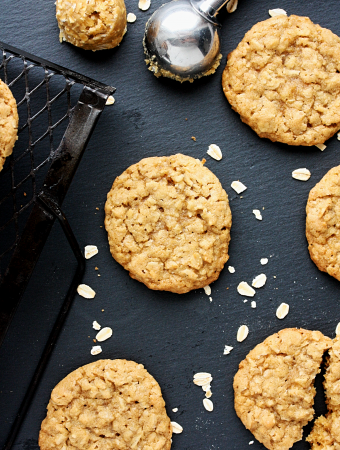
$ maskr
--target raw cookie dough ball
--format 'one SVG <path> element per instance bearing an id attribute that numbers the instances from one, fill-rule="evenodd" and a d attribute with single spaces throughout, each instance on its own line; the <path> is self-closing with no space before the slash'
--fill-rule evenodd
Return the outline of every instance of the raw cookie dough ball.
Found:
<path id="1" fill-rule="evenodd" d="M 84 49 L 93 51 L 113 48 L 119 45 L 126 31 L 126 10 L 124 0 L 57 0 L 56 5 L 56 15 L 60 31 L 60 41 L 66 41 L 76 46 Z"/>
<path id="2" fill-rule="evenodd" d="M 231 215 L 227 195 L 216 176 L 198 160 L 181 154 L 165 157 L 154 157 L 146 158 L 128 168 L 115 181 L 107 197 L 105 208 L 105 225 L 108 235 L 112 256 L 129 272 L 131 277 L 142 282 L 151 289 L 183 293 L 206 286 L 216 280 L 228 259 L 228 247 L 230 239 Z"/>
<path id="3" fill-rule="evenodd" d="M 15 142 L 17 139 L 18 117 L 17 108 L 16 102 L 8 86 L 4 82 L 0 80 L 0 171 L 2 170 L 5 162 L 6 157 L 12 154 L 13 149 Z"/>

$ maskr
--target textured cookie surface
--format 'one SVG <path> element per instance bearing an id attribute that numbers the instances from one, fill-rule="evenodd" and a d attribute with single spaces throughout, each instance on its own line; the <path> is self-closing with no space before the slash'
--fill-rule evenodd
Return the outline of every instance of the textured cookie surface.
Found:
<path id="1" fill-rule="evenodd" d="M 159 385 L 151 375 L 141 365 L 131 361 L 121 360 L 100 360 L 79 368 L 67 376 L 53 389 L 47 409 L 47 416 L 42 423 L 39 438 L 40 450 L 88 450 L 92 449 L 109 450 L 169 450 L 171 446 L 171 425 L 165 409 L 165 405 Z"/>
<path id="2" fill-rule="evenodd" d="M 244 424 L 264 446 L 271 450 L 285 450 L 290 448 L 294 443 L 302 438 L 302 428 L 313 418 L 314 412 L 313 406 L 315 393 L 314 383 L 315 375 L 319 373 L 323 354 L 331 345 L 332 341 L 319 332 L 293 328 L 283 330 L 268 337 L 265 341 L 254 348 L 240 364 L 234 379 L 235 409 L 238 416 Z"/>
<path id="3" fill-rule="evenodd" d="M 126 10 L 124 0 L 57 0 L 56 3 L 56 16 L 60 30 L 60 41 L 67 41 L 76 46 L 84 49 L 93 51 L 113 48 L 119 45 L 126 31 Z"/>
<path id="4" fill-rule="evenodd" d="M 329 352 L 329 357 L 327 363 L 327 367 L 325 375 L 324 385 L 328 410 L 326 417 L 321 416 L 315 421 L 313 429 L 307 440 L 311 445 L 313 450 L 340 450 L 340 338 L 338 335 L 334 340 L 332 346 Z"/>
<path id="5" fill-rule="evenodd" d="M 128 168 L 123 174 L 117 177 L 107 197 L 105 208 L 105 226 L 108 233 L 110 248 L 113 257 L 129 272 L 131 277 L 142 282 L 152 289 L 183 293 L 204 286 L 217 279 L 228 257 L 228 247 L 230 239 L 231 215 L 227 195 L 216 176 L 198 160 L 180 154 L 167 157 L 153 157 L 144 159 Z"/>
<path id="6" fill-rule="evenodd" d="M 313 145 L 322 143 L 333 135 L 340 127 L 340 38 L 327 29 L 313 23 L 306 17 L 280 15 L 256 24 L 245 36 L 236 49 L 229 55 L 227 65 L 223 73 L 222 84 L 224 92 L 233 109 L 239 113 L 243 122 L 247 123 L 261 137 L 293 145 Z"/>
<path id="7" fill-rule="evenodd" d="M 310 192 L 307 203 L 306 210 L 306 234 L 310 256 L 313 261 L 321 271 L 326 272 L 340 281 L 340 231 L 339 227 L 340 219 L 340 165 L 331 169 Z"/>
<path id="8" fill-rule="evenodd" d="M 6 84 L 0 80 L 0 172 L 4 165 L 6 157 L 8 157 L 12 153 L 15 142 L 17 139 L 18 117 L 17 108 L 16 102 L 10 90 Z"/>

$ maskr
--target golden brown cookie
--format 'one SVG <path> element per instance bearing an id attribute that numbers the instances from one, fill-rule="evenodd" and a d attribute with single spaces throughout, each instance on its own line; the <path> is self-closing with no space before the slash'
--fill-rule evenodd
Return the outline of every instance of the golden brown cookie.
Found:
<path id="1" fill-rule="evenodd" d="M 320 371 L 323 354 L 332 344 L 332 340 L 318 331 L 291 328 L 282 330 L 270 336 L 254 348 L 240 364 L 234 379 L 235 409 L 238 416 L 244 424 L 264 446 L 271 450 L 287 450 L 297 441 L 302 439 L 302 428 L 315 416 L 313 407 L 315 394 L 314 381 L 315 377 Z"/>
<path id="2" fill-rule="evenodd" d="M 165 157 L 149 157 L 131 166 L 116 179 L 107 197 L 105 208 L 105 227 L 108 233 L 110 248 L 113 257 L 129 272 L 131 277 L 142 282 L 151 289 L 183 293 L 203 287 L 217 279 L 228 257 L 228 247 L 230 239 L 231 215 L 227 195 L 216 176 L 198 160 L 181 154 Z"/>
<path id="3" fill-rule="evenodd" d="M 328 413 L 326 417 L 320 416 L 315 422 L 312 431 L 306 440 L 310 443 L 313 450 L 340 450 L 340 336 L 337 336 L 334 340 L 332 346 L 329 352 L 329 357 L 327 362 L 327 366 L 324 383 L 326 397 L 326 401 L 328 408 Z"/>
<path id="4" fill-rule="evenodd" d="M 340 232 L 339 228 L 340 216 L 340 165 L 331 169 L 310 192 L 307 203 L 306 210 L 306 234 L 310 256 L 313 261 L 321 271 L 326 272 L 340 281 Z"/>
<path id="5" fill-rule="evenodd" d="M 39 445 L 41 450 L 83 450 L 98 449 L 121 450 L 141 449 L 146 450 L 169 450 L 171 446 L 171 439 L 172 431 L 170 422 L 165 409 L 165 405 L 159 385 L 151 375 L 144 369 L 143 365 L 130 361 L 118 360 L 100 360 L 86 365 L 75 370 L 66 377 L 53 389 L 47 409 L 47 416 L 42 423 L 39 438 Z"/>
<path id="6" fill-rule="evenodd" d="M 0 172 L 4 165 L 6 157 L 12 154 L 13 149 L 16 139 L 17 141 L 18 118 L 17 107 L 16 102 L 8 86 L 4 82 L 0 80 Z"/>
<path id="7" fill-rule="evenodd" d="M 247 33 L 234 51 L 229 54 L 227 65 L 223 73 L 222 84 L 224 92 L 233 109 L 240 114 L 242 121 L 248 124 L 259 136 L 291 145 L 301 145 L 310 146 L 324 142 L 340 129 L 340 38 L 327 29 L 320 27 L 306 17 L 280 15 L 258 23 Z"/>
<path id="8" fill-rule="evenodd" d="M 124 0 L 72 0 L 71 4 L 68 0 L 56 0 L 56 16 L 60 30 L 60 41 L 66 41 L 78 47 L 88 50 L 96 51 L 97 50 L 110 49 L 119 45 L 126 31 L 127 20 L 126 19 L 126 10 Z"/>

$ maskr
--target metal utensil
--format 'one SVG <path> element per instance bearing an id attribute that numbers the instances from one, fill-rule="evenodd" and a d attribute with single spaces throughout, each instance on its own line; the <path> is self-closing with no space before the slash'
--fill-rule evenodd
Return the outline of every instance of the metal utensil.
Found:
<path id="1" fill-rule="evenodd" d="M 150 65 L 149 70 L 153 71 L 156 76 L 165 76 L 182 81 L 191 81 L 204 75 L 208 75 L 216 70 L 221 58 L 220 51 L 220 40 L 219 31 L 220 25 L 215 18 L 220 10 L 229 0 L 174 0 L 160 7 L 150 18 L 146 25 L 144 40 L 144 51 L 147 57 L 146 62 Z"/>

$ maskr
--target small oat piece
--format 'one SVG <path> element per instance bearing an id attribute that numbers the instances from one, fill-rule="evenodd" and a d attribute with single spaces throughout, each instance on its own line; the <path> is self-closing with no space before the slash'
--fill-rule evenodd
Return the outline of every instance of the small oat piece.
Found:
<path id="1" fill-rule="evenodd" d="M 277 9 L 273 9 L 268 11 L 269 15 L 272 17 L 274 17 L 280 15 L 286 15 L 287 17 L 287 12 L 285 10 L 278 8 Z"/>
<path id="2" fill-rule="evenodd" d="M 226 8 L 228 13 L 232 13 L 236 11 L 238 4 L 238 0 L 229 0 L 229 2 L 227 4 Z"/>
<path id="3" fill-rule="evenodd" d="M 245 191 L 247 188 L 242 182 L 238 181 L 233 181 L 231 184 L 232 189 L 233 189 L 239 194 Z"/>
<path id="4" fill-rule="evenodd" d="M 210 389 L 205 392 L 205 397 L 209 399 L 210 397 L 211 399 L 212 393 Z"/>
<path id="5" fill-rule="evenodd" d="M 92 323 L 93 329 L 94 329 L 98 331 L 101 329 L 101 325 L 96 321 L 93 321 L 93 325 Z"/>
<path id="6" fill-rule="evenodd" d="M 337 135 L 337 140 L 340 140 L 340 132 L 338 132 Z"/>
<path id="7" fill-rule="evenodd" d="M 262 220 L 262 216 L 260 210 L 256 209 L 255 209 L 252 211 L 255 216 L 256 219 L 261 221 Z"/>
<path id="8" fill-rule="evenodd" d="M 266 282 L 267 278 L 265 274 L 262 273 L 255 277 L 252 282 L 252 286 L 256 288 L 260 288 L 264 286 Z"/>
<path id="9" fill-rule="evenodd" d="M 242 281 L 242 283 L 241 281 L 237 287 L 238 294 L 249 297 L 253 297 L 255 295 L 256 291 L 246 282 Z"/>
<path id="10" fill-rule="evenodd" d="M 172 427 L 172 432 L 175 434 L 179 434 L 183 432 L 183 427 L 176 422 L 172 421 L 171 423 Z"/>
<path id="11" fill-rule="evenodd" d="M 211 383 L 211 382 L 213 378 L 211 376 L 203 379 L 197 378 L 199 379 L 194 379 L 193 381 L 195 385 L 200 386 L 201 386 L 201 387 L 206 385 L 210 383 Z"/>
<path id="12" fill-rule="evenodd" d="M 177 411 L 178 413 L 178 408 L 173 408 L 172 411 L 176 413 Z"/>
<path id="13" fill-rule="evenodd" d="M 311 174 L 311 172 L 306 168 L 301 168 L 294 170 L 292 173 L 292 177 L 295 179 L 302 181 L 306 181 L 310 178 Z"/>
<path id="14" fill-rule="evenodd" d="M 98 250 L 97 246 L 91 245 L 87 245 L 84 250 L 85 250 L 84 253 L 85 259 L 89 259 L 98 254 Z"/>
<path id="15" fill-rule="evenodd" d="M 205 409 L 210 412 L 213 411 L 213 405 L 212 401 L 207 398 L 204 398 L 203 400 L 203 404 Z"/>
<path id="16" fill-rule="evenodd" d="M 106 340 L 112 336 L 112 329 L 109 327 L 105 327 L 99 331 L 96 336 L 97 341 L 101 342 Z"/>
<path id="17" fill-rule="evenodd" d="M 129 23 L 133 23 L 135 22 L 137 17 L 136 16 L 134 13 L 128 13 L 127 16 L 127 22 Z"/>
<path id="18" fill-rule="evenodd" d="M 237 341 L 240 342 L 244 341 L 247 337 L 249 332 L 249 328 L 245 325 L 243 325 L 239 327 L 237 334 Z"/>
<path id="19" fill-rule="evenodd" d="M 252 441 L 249 442 L 249 445 L 253 445 L 254 443 L 253 439 Z"/>
<path id="20" fill-rule="evenodd" d="M 232 346 L 225 345 L 225 346 L 224 350 L 223 355 L 227 355 L 231 353 L 230 352 L 234 349 L 233 348 Z"/>
<path id="21" fill-rule="evenodd" d="M 251 308 L 256 308 L 257 304 L 256 306 L 256 301 L 252 301 L 251 304 Z"/>
<path id="22" fill-rule="evenodd" d="M 139 0 L 138 7 L 143 11 L 145 11 L 149 9 L 151 4 L 151 0 Z"/>
<path id="23" fill-rule="evenodd" d="M 96 293 L 95 292 L 92 288 L 85 284 L 80 284 L 77 289 L 78 294 L 85 298 L 86 298 L 90 299 L 95 297 Z"/>
<path id="24" fill-rule="evenodd" d="M 286 303 L 281 303 L 279 307 L 278 307 L 276 311 L 276 315 L 278 319 L 282 319 L 286 317 L 289 311 L 289 305 Z"/>
<path id="25" fill-rule="evenodd" d="M 95 356 L 96 355 L 100 354 L 102 351 L 102 349 L 100 345 L 96 346 L 93 346 L 91 350 L 91 355 Z"/>
<path id="26" fill-rule="evenodd" d="M 107 107 L 109 105 L 113 105 L 115 102 L 115 98 L 113 96 L 109 96 L 106 102 Z"/>
<path id="27" fill-rule="evenodd" d="M 194 380 L 197 379 L 203 379 L 210 378 L 212 374 L 204 372 L 200 372 L 195 374 L 194 375 Z"/>
<path id="28" fill-rule="evenodd" d="M 261 258 L 260 262 L 262 266 L 263 265 L 266 265 L 268 262 L 268 258 Z"/>
<path id="29" fill-rule="evenodd" d="M 231 273 L 235 273 L 235 268 L 232 266 L 228 266 L 228 271 Z"/>
<path id="30" fill-rule="evenodd" d="M 324 151 L 325 150 L 327 146 L 324 144 L 316 144 L 316 147 L 322 151 Z"/>
<path id="31" fill-rule="evenodd" d="M 340 322 L 339 322 L 336 327 L 335 331 L 336 335 L 339 335 L 340 333 Z"/>
<path id="32" fill-rule="evenodd" d="M 222 159 L 222 153 L 220 147 L 215 144 L 211 144 L 208 149 L 207 154 L 213 158 L 213 159 L 218 160 L 218 161 Z"/>
<path id="33" fill-rule="evenodd" d="M 211 287 L 208 285 L 204 287 L 205 294 L 209 296 L 210 294 L 211 296 Z"/>
<path id="34" fill-rule="evenodd" d="M 211 386 L 209 382 L 208 384 L 206 384 L 202 386 L 202 390 L 205 392 L 209 391 L 211 388 Z"/>

